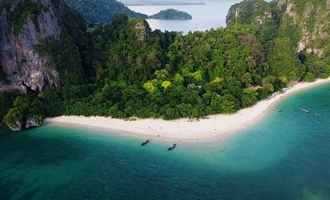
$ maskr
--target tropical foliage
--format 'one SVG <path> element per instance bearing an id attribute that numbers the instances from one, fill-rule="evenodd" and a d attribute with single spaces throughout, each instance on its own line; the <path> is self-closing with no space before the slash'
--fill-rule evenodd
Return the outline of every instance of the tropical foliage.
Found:
<path id="1" fill-rule="evenodd" d="M 330 64 L 329 57 L 313 55 L 303 51 L 297 53 L 297 47 L 302 31 L 293 23 L 291 18 L 280 18 L 275 14 L 261 23 L 256 23 L 251 19 L 257 17 L 265 11 L 272 12 L 273 7 L 268 7 L 261 1 L 261 11 L 256 10 L 254 14 L 244 12 L 244 18 L 231 22 L 227 28 L 222 28 L 205 32 L 195 32 L 184 35 L 177 33 L 151 31 L 147 23 L 143 20 L 131 19 L 123 15 L 113 17 L 111 25 L 95 25 L 86 32 L 73 38 L 63 34 L 61 41 L 47 41 L 38 47 L 39 52 L 49 55 L 60 73 L 62 86 L 56 89 L 47 90 L 39 94 L 17 97 L 11 109 L 7 109 L 13 100 L 6 100 L 6 96 L 0 96 L 0 101 L 5 101 L 9 105 L 0 108 L 0 116 L 7 114 L 4 118 L 6 123 L 13 123 L 13 120 L 36 112 L 39 116 L 76 115 L 97 115 L 124 118 L 134 116 L 143 118 L 150 117 L 172 119 L 185 117 L 198 118 L 217 113 L 231 113 L 252 105 L 261 100 L 282 89 L 292 82 L 305 80 L 311 81 L 319 77 L 326 77 L 330 75 Z"/>

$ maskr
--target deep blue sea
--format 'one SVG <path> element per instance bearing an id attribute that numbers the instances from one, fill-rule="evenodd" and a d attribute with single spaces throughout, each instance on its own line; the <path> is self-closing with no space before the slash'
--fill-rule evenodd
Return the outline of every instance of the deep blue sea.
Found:
<path id="1" fill-rule="evenodd" d="M 96 133 L 92 130 L 84 128 L 67 128 L 50 125 L 16 134 L 3 133 L 0 137 L 0 200 L 7 200 L 192 200 L 330 200 L 330 84 L 293 95 L 278 105 L 269 116 L 255 126 L 241 132 L 226 141 L 214 141 L 206 143 L 178 144 L 177 148 L 171 152 L 166 151 L 169 144 L 162 142 L 154 142 L 144 147 L 139 146 L 143 139 L 131 137 L 114 135 L 100 131 Z M 301 108 L 308 109 L 309 113 L 301 111 Z"/>

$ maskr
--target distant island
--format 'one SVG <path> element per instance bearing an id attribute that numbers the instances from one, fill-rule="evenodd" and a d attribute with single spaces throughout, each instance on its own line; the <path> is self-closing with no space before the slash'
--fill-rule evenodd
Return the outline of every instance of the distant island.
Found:
<path id="1" fill-rule="evenodd" d="M 126 4 L 125 2 L 125 6 L 173 6 L 173 5 L 177 6 L 180 5 L 178 6 L 186 5 L 193 6 L 204 5 L 207 3 L 201 2 L 175 2 L 171 3 L 163 2 L 157 2 L 153 3 L 128 3 Z"/>
<path id="2" fill-rule="evenodd" d="M 156 14 L 149 16 L 149 18 L 154 19 L 171 20 L 191 20 L 192 18 L 192 17 L 189 13 L 181 11 L 174 9 L 165 9 L 167 10 L 163 10 Z"/>
<path id="3" fill-rule="evenodd" d="M 201 1 L 196 1 L 186 0 L 182 1 L 174 0 L 121 0 L 119 1 L 127 6 L 137 6 L 154 5 L 205 5 L 205 2 Z"/>

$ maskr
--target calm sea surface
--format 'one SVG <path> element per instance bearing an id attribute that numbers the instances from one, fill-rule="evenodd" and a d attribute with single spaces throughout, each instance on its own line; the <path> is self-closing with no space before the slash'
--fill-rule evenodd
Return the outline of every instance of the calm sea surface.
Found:
<path id="1" fill-rule="evenodd" d="M 210 1 L 205 1 L 205 5 L 171 5 L 161 6 L 155 5 L 133 6 L 129 6 L 129 8 L 135 11 L 149 15 L 155 14 L 162 10 L 172 8 L 183 11 L 187 12 L 192 15 L 193 19 L 191 20 L 163 20 L 149 19 L 147 20 L 153 30 L 158 29 L 162 30 L 183 32 L 186 33 L 190 31 L 203 31 L 208 30 L 212 28 L 217 28 L 226 26 L 226 16 L 230 7 L 234 4 L 239 2 L 242 0 L 208 0 Z"/>
<path id="2" fill-rule="evenodd" d="M 0 137 L 0 200 L 79 200 L 83 199 L 100 200 L 243 200 L 330 200 L 330 83 L 290 97 L 275 108 L 273 112 L 260 123 L 236 135 L 224 142 L 216 141 L 210 143 L 188 144 L 179 144 L 175 151 L 168 152 L 167 148 L 170 144 L 154 142 L 144 147 L 139 146 L 143 139 L 98 132 L 84 128 L 66 128 L 50 125 L 16 134 L 9 134 L 3 131 Z M 310 113 L 302 112 L 300 108 L 308 109 Z"/>

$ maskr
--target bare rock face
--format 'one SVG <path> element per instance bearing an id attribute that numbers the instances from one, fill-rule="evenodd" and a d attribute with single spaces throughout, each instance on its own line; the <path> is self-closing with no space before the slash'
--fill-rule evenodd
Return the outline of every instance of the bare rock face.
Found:
<path id="1" fill-rule="evenodd" d="M 63 17 L 65 14 L 65 3 L 61 0 L 4 0 L 4 2 L 0 2 L 0 67 L 5 76 L 6 82 L 23 90 L 29 89 L 35 91 L 41 91 L 48 87 L 56 87 L 59 83 L 59 75 L 55 67 L 48 57 L 40 55 L 35 46 L 46 40 L 53 39 L 59 39 L 63 28 Z"/>
<path id="2" fill-rule="evenodd" d="M 148 24 L 145 20 L 138 20 L 140 21 L 136 22 L 134 29 L 136 30 L 136 36 L 138 41 L 142 41 L 142 42 L 148 39 L 149 33 L 150 35 L 151 30 Z"/>
<path id="3" fill-rule="evenodd" d="M 232 6 L 229 11 L 227 16 L 226 21 L 228 25 L 236 23 L 251 24 L 261 25 L 265 23 L 269 20 L 272 20 L 272 13 L 270 3 L 267 2 L 263 0 L 245 0 Z"/>
<path id="4" fill-rule="evenodd" d="M 43 121 L 41 117 L 39 116 L 31 116 L 27 118 L 25 124 L 25 129 L 28 129 L 38 127 L 42 125 Z"/>
<path id="5" fill-rule="evenodd" d="M 283 19 L 287 20 L 287 19 L 291 20 L 293 24 L 297 26 L 300 32 L 300 38 L 297 47 L 297 52 L 304 51 L 315 56 L 322 57 L 326 56 L 330 52 L 327 52 L 328 46 L 330 39 L 329 31 L 330 25 L 326 22 L 329 21 L 330 11 L 330 1 L 320 1 L 316 3 L 309 1 L 287 0 L 288 1 L 280 0 L 280 4 L 282 5 L 282 10 L 284 7 Z"/>
<path id="6" fill-rule="evenodd" d="M 20 131 L 24 129 L 27 129 L 39 127 L 43 124 L 43 118 L 41 116 L 35 115 L 34 116 L 30 116 L 25 119 L 24 118 L 20 119 L 16 119 L 14 122 L 7 124 L 8 128 L 12 131 L 16 132 Z"/>

